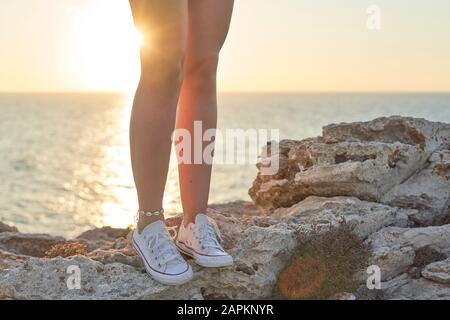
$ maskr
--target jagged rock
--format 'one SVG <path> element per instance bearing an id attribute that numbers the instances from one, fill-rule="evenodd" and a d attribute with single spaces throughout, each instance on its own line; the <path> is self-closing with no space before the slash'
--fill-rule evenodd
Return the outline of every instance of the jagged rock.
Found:
<path id="1" fill-rule="evenodd" d="M 441 150 L 433 153 L 426 168 L 410 178 L 405 182 L 392 188 L 388 193 L 383 196 L 382 202 L 394 206 L 406 208 L 413 208 L 418 210 L 417 214 L 411 216 L 411 219 L 419 225 L 423 226 L 440 224 L 443 220 L 450 212 L 450 154 L 449 150 Z"/>
<path id="2" fill-rule="evenodd" d="M 17 255 L 6 251 L 0 250 L 0 272 L 1 272 L 7 269 L 12 269 L 20 266 L 24 264 L 29 258 L 29 257 L 21 255 Z"/>
<path id="3" fill-rule="evenodd" d="M 450 145 L 450 124 L 437 122 L 431 122 L 424 119 L 410 118 L 406 117 L 394 116 L 392 117 L 382 117 L 372 121 L 364 122 L 345 123 L 328 125 L 323 130 L 323 135 L 325 143 L 334 143 L 344 141 L 360 141 L 364 142 L 377 141 L 388 143 L 400 142 L 405 144 L 414 145 L 418 145 L 422 148 L 431 151 L 431 152 L 441 147 L 449 149 Z"/>
<path id="4" fill-rule="evenodd" d="M 398 143 L 390 144 L 375 142 L 364 144 L 357 142 L 343 142 L 336 144 L 326 144 L 318 141 L 308 140 L 299 142 L 289 141 L 280 141 L 280 149 L 284 156 L 280 158 L 281 162 L 289 162 L 287 171 L 280 171 L 276 177 L 259 175 L 249 193 L 256 204 L 266 209 L 290 206 L 312 195 L 328 197 L 339 196 L 351 196 L 370 201 L 377 201 L 388 191 L 408 178 L 424 165 L 429 155 L 418 147 Z M 301 161 L 307 157 L 304 153 L 308 154 L 308 162 Z M 281 169 L 288 165 L 282 164 Z"/>
<path id="5" fill-rule="evenodd" d="M 0 233 L 7 232 L 18 232 L 18 229 L 12 226 L 10 226 L 1 222 L 0 223 Z"/>
<path id="6" fill-rule="evenodd" d="M 426 166 L 428 158 L 436 148 L 448 147 L 449 139 L 450 125 L 409 118 L 392 117 L 377 119 L 371 122 L 333 125 L 324 128 L 322 137 L 299 141 L 283 140 L 278 145 L 278 154 L 271 144 L 266 155 L 257 165 L 260 171 L 249 193 L 256 204 L 267 210 L 282 207 L 288 207 L 312 195 L 329 197 L 338 196 L 351 196 L 370 201 L 378 201 L 394 187 L 401 184 Z M 262 175 L 261 169 L 270 165 L 274 157 L 279 157 L 279 171 L 273 175 Z"/>
<path id="7" fill-rule="evenodd" d="M 262 214 L 261 210 L 251 202 L 245 201 L 232 201 L 234 202 L 230 202 L 222 204 L 216 204 L 210 205 L 209 209 L 217 210 L 224 214 L 231 213 L 229 214 L 237 213 L 237 212 L 243 215 L 248 216 L 257 216 Z"/>
<path id="8" fill-rule="evenodd" d="M 104 228 L 99 228 L 91 230 L 89 230 L 83 233 L 76 238 L 77 240 L 84 239 L 82 240 L 97 241 L 106 241 L 113 242 L 118 239 L 121 238 L 127 237 L 127 236 L 130 231 L 130 229 L 113 228 L 109 227 L 102 227 Z"/>
<path id="9" fill-rule="evenodd" d="M 308 139 L 300 141 L 284 140 L 278 144 L 278 154 L 272 145 L 268 146 L 267 155 L 257 165 L 260 171 L 249 193 L 257 205 L 267 210 L 283 207 L 289 207 L 311 195 L 328 197 L 339 196 L 354 196 L 363 200 L 378 201 L 393 188 L 401 184 L 426 165 L 428 157 L 438 148 L 448 148 L 449 142 L 450 125 L 442 123 L 410 118 L 392 117 L 390 118 L 380 118 L 369 122 L 331 125 L 324 128 L 322 137 Z M 275 157 L 279 157 L 279 171 L 274 175 L 262 175 L 261 169 L 270 165 Z"/>
<path id="10" fill-rule="evenodd" d="M 303 227 L 310 225 L 331 225 L 336 226 L 344 220 L 353 227 L 356 234 L 363 239 L 384 227 L 391 226 L 405 227 L 408 226 L 408 217 L 417 212 L 414 210 L 406 210 L 392 207 L 376 203 L 362 201 L 356 198 L 348 197 L 338 197 L 330 198 L 316 197 L 312 196 L 297 204 L 289 208 L 281 208 L 274 211 L 271 217 L 282 218 L 288 223 Z"/>
<path id="11" fill-rule="evenodd" d="M 137 257 L 127 249 L 106 251 L 98 250 L 88 253 L 88 257 L 80 257 L 45 259 L 31 259 L 23 265 L 0 273 L 0 299 L 105 299 L 179 299 L 220 298 L 253 299 L 270 297 L 279 273 L 289 258 L 290 254 L 297 244 L 296 231 L 281 221 L 273 225 L 261 227 L 251 219 L 245 221 L 237 218 L 238 214 L 222 215 L 214 210 L 208 213 L 216 220 L 225 239 L 228 247 L 236 262 L 233 267 L 220 269 L 200 268 L 193 263 L 195 274 L 194 280 L 174 290 L 170 287 L 158 284 L 143 272 Z M 83 284 L 81 290 L 67 290 L 66 282 L 67 276 L 66 272 L 69 265 L 78 265 L 81 271 Z"/>
<path id="12" fill-rule="evenodd" d="M 122 249 L 126 247 L 127 243 L 126 239 L 131 230 L 130 228 L 118 228 L 104 227 L 102 228 L 98 228 L 86 231 L 75 238 L 75 241 L 80 243 L 85 246 L 87 251 L 90 252 L 97 250 Z"/>
<path id="13" fill-rule="evenodd" d="M 3 232 L 5 233 L 0 233 L 0 250 L 8 251 L 16 254 L 37 257 L 44 257 L 47 250 L 56 244 L 61 243 L 65 241 L 65 239 L 61 237 L 54 237 L 49 235 L 41 234 L 26 234 L 7 232 Z"/>
<path id="14" fill-rule="evenodd" d="M 129 250 L 106 250 L 98 249 L 89 253 L 87 256 L 92 259 L 101 263 L 106 264 L 119 263 L 132 266 L 140 270 L 144 270 L 143 264 L 141 260 L 133 251 Z"/>
<path id="15" fill-rule="evenodd" d="M 0 298 L 19 299 L 137 299 L 153 294 L 157 294 L 168 289 L 149 279 L 147 275 L 127 265 L 117 263 L 105 265 L 85 257 L 77 256 L 69 259 L 60 258 L 50 259 L 41 259 L 31 258 L 24 267 L 8 270 L 0 279 Z M 71 275 L 69 266 L 75 266 L 79 268 L 80 272 L 81 288 L 68 287 L 68 282 Z M 183 296 L 182 289 L 177 289 L 181 297 L 189 298 L 189 296 Z"/>
<path id="16" fill-rule="evenodd" d="M 76 239 L 77 242 L 85 246 L 86 247 L 86 251 L 91 252 L 97 250 L 107 250 L 113 246 L 114 242 L 110 241 L 101 240 L 93 241 L 95 240 Z"/>
<path id="17" fill-rule="evenodd" d="M 414 263 L 417 250 L 428 247 L 446 256 L 450 256 L 450 225 L 443 226 L 416 228 L 405 228 L 391 227 L 385 228 L 371 235 L 367 240 L 371 245 L 373 249 L 371 264 L 378 265 L 381 269 L 381 275 L 383 280 L 387 280 L 407 271 Z"/>
<path id="18" fill-rule="evenodd" d="M 423 271 L 422 272 L 422 276 L 427 279 L 430 280 L 441 283 L 450 285 L 450 259 L 445 259 L 447 260 L 432 263 L 425 267 Z"/>
<path id="19" fill-rule="evenodd" d="M 450 286 L 434 282 L 423 278 L 417 279 L 412 279 L 406 274 L 402 274 L 402 275 L 381 284 L 383 299 L 402 300 L 450 300 Z"/>
<path id="20" fill-rule="evenodd" d="M 380 204 L 366 202 L 353 198 L 338 197 L 330 199 L 315 197 L 310 197 L 298 205 L 288 209 L 279 209 L 271 216 L 242 216 L 238 213 L 230 212 L 223 214 L 215 210 L 210 210 L 209 214 L 217 221 L 229 252 L 235 257 L 235 264 L 232 268 L 218 269 L 200 268 L 194 264 L 195 277 L 193 281 L 175 290 L 157 283 L 145 274 L 139 259 L 125 242 L 125 238 L 119 238 L 114 242 L 109 242 L 112 246 L 119 241 L 121 249 L 98 249 L 88 253 L 86 257 L 77 256 L 68 258 L 40 259 L 28 258 L 0 271 L 0 299 L 157 299 L 207 299 L 220 298 L 253 299 L 270 297 L 278 275 L 290 257 L 297 244 L 297 234 L 312 224 L 335 224 L 343 217 L 348 221 L 355 224 L 355 230 L 362 238 L 387 224 L 406 224 L 409 211 Z M 68 278 L 67 269 L 71 265 L 76 265 L 80 267 L 83 285 L 81 290 L 68 290 L 66 283 Z M 417 235 L 403 236 L 404 242 L 409 243 L 411 238 L 419 243 L 414 246 L 419 248 L 433 242 L 446 248 L 441 236 L 429 241 L 420 239 Z M 175 225 L 182 221 L 177 217 L 169 220 L 168 224 Z M 419 229 L 400 229 L 404 233 Z M 433 234 L 439 234 L 438 229 Z M 11 258 L 5 257 L 5 262 Z"/>
<path id="21" fill-rule="evenodd" d="M 224 209 L 224 213 L 210 209 L 208 214 L 216 220 L 224 239 L 224 245 L 234 257 L 236 263 L 233 267 L 222 269 L 199 268 L 193 262 L 195 274 L 194 280 L 175 291 L 158 284 L 145 274 L 141 261 L 128 244 L 123 243 L 126 238 L 118 238 L 113 242 L 109 241 L 110 247 L 89 252 L 86 257 L 79 257 L 44 259 L 32 259 L 26 264 L 0 274 L 9 280 L 0 281 L 0 298 L 52 299 L 56 297 L 66 299 L 120 299 L 124 298 L 137 299 L 184 299 L 203 298 L 207 299 L 220 298 L 253 299 L 270 297 L 279 273 L 284 267 L 298 243 L 297 236 L 299 232 L 307 232 L 307 226 L 318 223 L 335 225 L 343 218 L 355 225 L 355 231 L 364 237 L 386 225 L 405 225 L 410 211 L 373 203 L 364 202 L 354 198 L 328 198 L 310 197 L 297 206 L 289 209 L 280 209 L 272 216 L 244 216 L 239 212 Z M 74 291 L 67 290 L 65 283 L 67 267 L 73 264 L 79 265 L 86 282 L 82 290 Z M 178 225 L 181 221 L 180 217 L 169 219 L 168 225 Z M 29 274 L 46 274 L 43 279 L 37 276 L 30 278 Z M 122 243 L 116 248 L 111 247 L 118 242 Z M 131 285 L 140 282 L 136 287 Z"/>

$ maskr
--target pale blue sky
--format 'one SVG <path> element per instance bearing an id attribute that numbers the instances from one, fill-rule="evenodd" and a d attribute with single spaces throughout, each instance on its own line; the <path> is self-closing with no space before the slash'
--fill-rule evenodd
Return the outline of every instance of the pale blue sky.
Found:
<path id="1" fill-rule="evenodd" d="M 450 91 L 450 0 L 274 0 L 270 1 L 252 0 L 236 0 L 235 12 L 228 40 L 222 53 L 219 81 L 219 89 L 227 91 Z M 0 87 L 0 91 L 57 90 L 129 90 L 137 80 L 138 65 L 136 49 L 129 41 L 132 25 L 127 0 L 0 0 Z M 367 7 L 372 4 L 379 5 L 382 15 L 382 30 L 372 32 L 366 28 Z M 105 59 L 105 52 L 111 53 Z"/>

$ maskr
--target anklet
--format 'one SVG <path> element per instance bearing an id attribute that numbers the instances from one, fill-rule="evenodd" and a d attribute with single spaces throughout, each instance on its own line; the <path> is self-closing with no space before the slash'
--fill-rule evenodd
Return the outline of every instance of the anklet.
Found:
<path id="1" fill-rule="evenodd" d="M 164 210 L 162 207 L 160 210 L 154 211 L 146 212 L 143 210 L 138 210 L 138 213 L 144 215 L 148 217 L 157 216 L 163 214 L 164 214 Z"/>
<path id="2" fill-rule="evenodd" d="M 155 211 L 151 212 L 146 212 L 143 210 L 139 209 L 137 212 L 135 217 L 135 221 L 138 222 L 140 213 L 141 214 L 144 215 L 148 217 L 157 216 L 164 214 L 164 208 L 160 208 L 162 209 Z"/>

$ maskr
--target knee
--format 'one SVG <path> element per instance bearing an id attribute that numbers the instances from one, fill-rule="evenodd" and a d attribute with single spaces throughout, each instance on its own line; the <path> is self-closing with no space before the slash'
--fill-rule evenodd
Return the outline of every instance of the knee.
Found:
<path id="1" fill-rule="evenodd" d="M 180 87 L 183 80 L 184 74 L 184 50 L 162 51 L 156 52 L 141 53 L 141 83 L 145 85 L 146 84 L 154 86 L 169 87 Z"/>
<path id="2" fill-rule="evenodd" d="M 185 67 L 185 76 L 187 79 L 191 79 L 201 83 L 204 82 L 210 82 L 211 80 L 215 81 L 216 77 L 219 58 L 218 54 L 213 54 L 211 55 L 205 56 L 197 58 L 193 58 L 188 61 Z"/>

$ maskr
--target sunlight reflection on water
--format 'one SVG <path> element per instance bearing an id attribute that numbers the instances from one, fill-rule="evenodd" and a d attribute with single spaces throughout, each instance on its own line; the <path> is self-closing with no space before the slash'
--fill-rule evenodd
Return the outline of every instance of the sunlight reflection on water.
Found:
<path id="1" fill-rule="evenodd" d="M 44 232 L 72 237 L 91 227 L 108 225 L 115 227 L 124 227 L 133 223 L 137 202 L 129 155 L 128 132 L 131 103 L 128 98 L 118 95 L 44 95 L 38 94 L 22 96 L 11 95 L 0 95 L 0 106 L 2 114 L 0 121 L 0 133 L 3 138 L 0 142 L 0 151 L 3 156 L 0 160 L 0 174 L 4 183 L 0 184 L 0 220 L 7 221 L 16 225 L 24 232 Z M 165 205 L 169 214 L 180 211 L 176 167 L 176 162 L 172 161 L 169 181 L 167 187 Z"/>
<path id="2" fill-rule="evenodd" d="M 115 94 L 26 95 L 2 94 L 0 98 L 0 212 L 0 220 L 15 225 L 23 232 L 42 232 L 72 237 L 90 228 L 103 226 L 124 227 L 132 223 L 137 203 L 129 155 L 128 132 L 131 103 L 129 98 Z M 322 126 L 334 122 L 368 120 L 379 116 L 399 114 L 450 122 L 450 95 L 237 95 L 221 95 L 219 113 L 219 128 L 281 128 L 281 138 L 302 138 L 319 135 Z M 249 200 L 247 191 L 257 173 L 253 165 L 216 165 L 213 172 L 210 202 L 215 203 L 236 200 Z M 176 161 L 172 156 L 164 203 L 166 211 L 170 214 L 181 212 Z"/>

